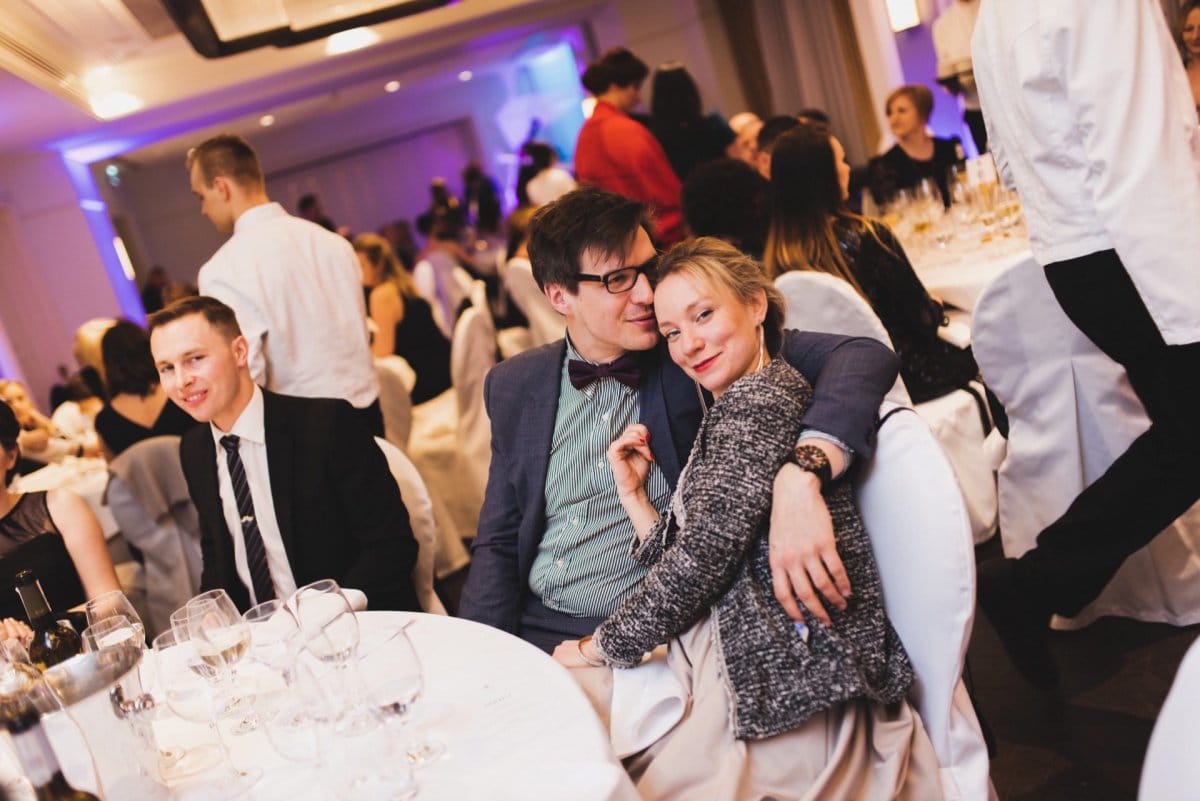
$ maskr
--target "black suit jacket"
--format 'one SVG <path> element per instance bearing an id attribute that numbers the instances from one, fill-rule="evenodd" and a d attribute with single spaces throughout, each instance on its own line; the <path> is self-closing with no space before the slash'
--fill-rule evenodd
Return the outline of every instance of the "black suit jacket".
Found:
<path id="1" fill-rule="evenodd" d="M 505 360 L 490 371 L 485 382 L 485 400 L 492 428 L 492 456 L 484 502 L 472 551 L 473 559 L 460 606 L 460 615 L 519 635 L 531 567 L 545 529 L 545 482 L 558 402 L 565 341 L 559 341 Z M 874 425 L 880 403 L 896 379 L 898 364 L 895 354 L 876 340 L 814 333 L 786 331 L 781 355 L 814 385 L 814 400 L 803 420 L 805 426 L 837 437 L 862 458 L 869 457 L 874 445 Z M 644 372 L 639 391 L 641 422 L 650 429 L 650 446 L 668 483 L 674 487 L 691 450 L 704 411 L 697 385 L 671 361 L 663 344 L 643 357 Z M 585 621 L 577 635 L 591 633 L 590 623 Z"/>
<path id="2" fill-rule="evenodd" d="M 263 392 L 265 432 L 269 477 L 280 532 L 297 587 L 326 577 L 366 593 L 372 609 L 420 610 L 410 576 L 418 550 L 399 491 L 383 455 L 351 405 L 342 400 L 302 398 Z M 249 605 L 249 592 L 236 574 L 233 546 L 219 495 L 215 445 L 209 425 L 191 429 L 181 440 L 181 458 L 191 497 L 196 505 L 201 525 L 203 566 L 200 589 L 224 588 L 241 610 Z"/>

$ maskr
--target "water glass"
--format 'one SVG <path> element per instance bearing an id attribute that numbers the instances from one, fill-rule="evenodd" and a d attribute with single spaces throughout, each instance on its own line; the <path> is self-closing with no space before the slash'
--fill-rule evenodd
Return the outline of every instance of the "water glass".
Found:
<path id="1" fill-rule="evenodd" d="M 413 707 L 424 690 L 423 669 L 417 652 L 403 628 L 395 628 L 369 636 L 363 647 L 358 670 L 365 698 L 371 703 L 374 711 L 386 720 L 394 720 L 403 726 L 410 722 Z M 423 766 L 435 760 L 445 752 L 445 745 L 439 741 L 423 739 L 410 742 L 407 749 L 409 760 L 416 766 Z"/>

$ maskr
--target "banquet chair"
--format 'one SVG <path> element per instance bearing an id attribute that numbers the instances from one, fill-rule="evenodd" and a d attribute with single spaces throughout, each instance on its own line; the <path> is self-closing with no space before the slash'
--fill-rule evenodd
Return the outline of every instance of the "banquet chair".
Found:
<path id="1" fill-rule="evenodd" d="M 1109 358 L 1072 324 L 1056 301 L 1042 269 L 1030 258 L 994 278 L 981 295 L 975 310 L 972 336 L 974 353 L 987 382 L 1006 408 L 1010 428 L 998 474 L 1001 536 L 1006 556 L 1017 557 L 1034 546 L 1037 536 L 1150 425 L 1122 367 Z M 1196 505 L 1126 560 L 1098 598 L 1073 619 L 1054 618 L 1055 628 L 1078 628 L 1103 615 L 1116 615 L 1180 626 L 1200 622 L 1200 507 Z"/>
<path id="2" fill-rule="evenodd" d="M 510 358 L 529 348 L 531 344 L 529 330 L 524 327 L 511 327 L 499 330 L 495 329 L 495 320 L 487 293 L 486 283 L 481 280 L 475 280 L 472 285 L 469 299 L 471 306 L 478 309 L 487 317 L 495 332 L 496 346 L 501 358 Z"/>
<path id="3" fill-rule="evenodd" d="M 1196 640 L 1189 649 L 1179 667 L 1169 693 L 1161 708 L 1147 747 L 1140 780 L 1138 797 L 1139 801 L 1194 801 L 1200 787 L 1200 762 L 1195 757 L 1195 722 L 1200 715 L 1200 640 Z"/>
<path id="4" fill-rule="evenodd" d="M 170 613 L 183 605 L 198 592 L 202 564 L 199 520 L 190 496 L 180 461 L 178 436 L 160 436 L 144 440 L 129 447 L 110 463 L 106 501 L 127 542 L 142 553 L 145 567 L 146 602 L 145 629 L 149 637 L 168 629 Z"/>
<path id="5" fill-rule="evenodd" d="M 961 677 L 972 628 L 975 605 L 975 565 L 970 523 L 949 461 L 922 418 L 909 409 L 885 401 L 875 452 L 857 481 L 858 502 L 879 571 L 885 610 L 904 644 L 916 676 L 908 696 L 920 714 L 938 760 L 946 801 L 986 801 L 994 791 L 990 786 L 988 754 L 982 731 Z"/>
<path id="6" fill-rule="evenodd" d="M 485 376 L 495 363 L 494 329 L 488 313 L 472 305 L 459 319 L 451 349 L 451 377 L 456 396 L 458 413 L 456 435 L 460 494 L 468 498 L 475 512 L 473 520 L 477 523 L 478 511 L 482 503 L 490 461 L 490 425 L 484 405 L 483 390 Z M 473 533 L 476 528 L 473 524 L 469 530 Z"/>
<path id="7" fill-rule="evenodd" d="M 983 542 L 996 532 L 998 502 L 995 479 L 990 461 L 984 451 L 985 434 L 980 417 L 977 397 L 982 397 L 983 389 L 980 385 L 977 392 L 959 390 L 920 404 L 913 404 L 900 377 L 886 396 L 889 401 L 911 407 L 926 421 L 949 458 L 966 504 L 975 543 Z M 790 328 L 873 338 L 892 348 L 890 337 L 870 305 L 845 281 L 832 275 L 808 271 L 791 271 L 779 276 L 775 282 L 786 301 L 785 327 Z"/>
<path id="8" fill-rule="evenodd" d="M 405 358 L 395 355 L 374 358 L 374 368 L 380 384 L 379 399 L 387 440 L 403 450 L 407 451 L 413 422 L 413 406 L 410 392 L 415 384 L 415 374 Z"/>
<path id="9" fill-rule="evenodd" d="M 386 458 L 391 472 L 399 488 L 402 500 L 407 510 L 412 530 L 419 547 L 417 561 L 412 572 L 412 579 L 422 611 L 433 614 L 447 615 L 447 611 L 434 588 L 435 560 L 438 543 L 438 530 L 434 520 L 432 502 L 423 480 L 413 464 L 399 447 L 388 441 L 377 437 L 375 441 Z"/>
<path id="10" fill-rule="evenodd" d="M 534 279 L 529 261 L 524 258 L 512 258 L 508 263 L 504 273 L 504 286 L 511 298 L 529 322 L 530 347 L 536 347 L 556 341 L 563 337 L 565 329 L 565 318 L 552 307 Z"/>

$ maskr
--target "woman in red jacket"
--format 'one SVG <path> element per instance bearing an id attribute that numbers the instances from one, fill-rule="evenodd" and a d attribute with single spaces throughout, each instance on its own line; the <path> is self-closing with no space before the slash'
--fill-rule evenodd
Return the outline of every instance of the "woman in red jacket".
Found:
<path id="1" fill-rule="evenodd" d="M 597 100 L 593 113 L 581 129 L 576 146 L 575 165 L 579 181 L 646 203 L 654 208 L 654 239 L 659 247 L 667 247 L 683 238 L 683 220 L 680 201 L 681 185 L 657 139 L 647 128 L 628 115 L 640 103 L 640 89 L 649 71 L 644 63 L 625 48 L 614 48 L 604 53 L 599 60 L 589 65 L 582 78 L 583 85 Z"/>

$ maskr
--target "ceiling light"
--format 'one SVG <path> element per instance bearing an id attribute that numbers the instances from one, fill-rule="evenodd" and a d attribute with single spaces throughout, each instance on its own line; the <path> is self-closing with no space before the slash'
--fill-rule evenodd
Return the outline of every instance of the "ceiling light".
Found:
<path id="1" fill-rule="evenodd" d="M 135 272 L 129 254 L 123 241 L 120 236 L 114 236 L 112 242 L 113 247 L 115 251 L 125 277 L 130 281 L 135 281 Z"/>
<path id="2" fill-rule="evenodd" d="M 454 0 L 344 0 L 337 2 L 309 0 L 159 0 L 196 52 L 207 58 L 217 58 L 266 46 L 288 47 L 319 40 L 349 29 L 372 25 L 434 9 L 448 4 Z"/>
<path id="3" fill-rule="evenodd" d="M 916 0 L 887 0 L 887 12 L 893 32 L 898 32 L 921 25 L 921 19 Z"/>
<path id="4" fill-rule="evenodd" d="M 459 81 L 464 82 L 470 81 L 473 77 L 473 73 L 469 70 L 462 70 L 458 75 Z"/>
<path id="5" fill-rule="evenodd" d="M 276 119 L 274 115 L 270 114 L 265 114 L 259 118 L 259 122 L 260 126 L 265 127 L 270 127 L 275 123 Z"/>
<path id="6" fill-rule="evenodd" d="M 365 48 L 375 44 L 380 41 L 380 35 L 370 28 L 359 27 L 335 33 L 328 38 L 325 49 L 326 55 L 337 55 Z"/>
<path id="7" fill-rule="evenodd" d="M 384 88 L 386 92 L 390 93 L 394 93 L 398 91 L 401 87 L 401 82 L 393 80 L 386 83 Z"/>
<path id="8" fill-rule="evenodd" d="M 98 117 L 105 120 L 111 119 L 129 114 L 142 108 L 144 104 L 142 100 L 135 96 L 125 92 L 113 91 L 89 98 L 89 102 L 93 112 Z"/>

